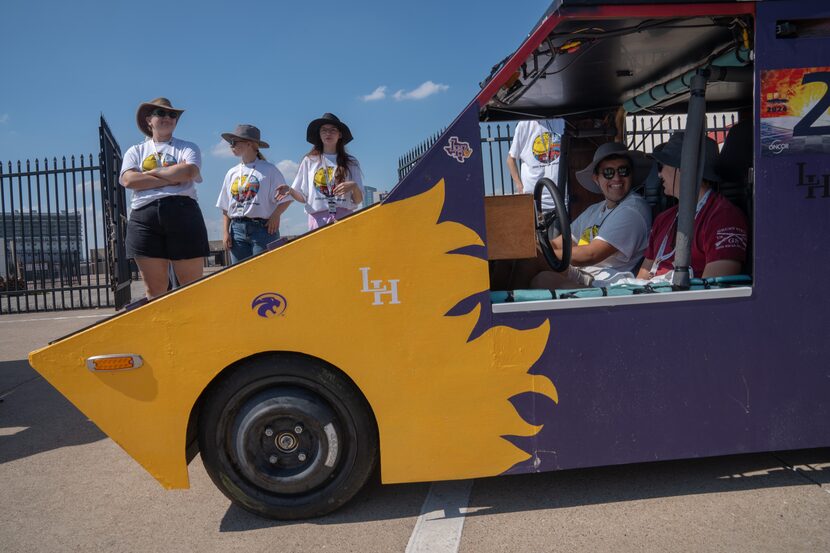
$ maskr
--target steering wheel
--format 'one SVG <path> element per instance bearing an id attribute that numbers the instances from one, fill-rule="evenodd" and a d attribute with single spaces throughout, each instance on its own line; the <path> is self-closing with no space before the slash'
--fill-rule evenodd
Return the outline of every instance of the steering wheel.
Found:
<path id="1" fill-rule="evenodd" d="M 548 178 L 541 178 L 535 185 L 533 194 L 536 222 L 536 238 L 545 260 L 555 272 L 561 272 L 567 269 L 570 263 L 572 244 L 569 219 L 564 201 L 558 188 L 553 181 Z M 556 256 L 549 237 L 551 227 L 560 233 L 562 240 L 562 255 L 561 259 Z M 555 209 L 546 213 L 542 212 L 542 193 L 546 188 L 553 199 Z"/>

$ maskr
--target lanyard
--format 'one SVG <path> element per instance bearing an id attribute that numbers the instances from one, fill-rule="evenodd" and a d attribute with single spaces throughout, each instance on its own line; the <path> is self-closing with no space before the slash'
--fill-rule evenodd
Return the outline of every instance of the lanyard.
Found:
<path id="1" fill-rule="evenodd" d="M 677 223 L 679 213 L 678 213 L 664 236 L 650 271 L 652 277 L 655 275 L 661 263 L 670 259 L 674 256 L 676 247 L 667 253 L 666 250 L 670 236 Z M 699 201 L 696 206 L 695 219 L 696 219 L 701 210 L 706 203 L 712 191 L 710 188 Z"/>
<path id="2" fill-rule="evenodd" d="M 162 169 L 163 165 L 163 160 L 156 147 L 155 142 L 151 136 L 150 140 L 154 155 L 157 160 L 157 167 Z M 171 141 L 172 142 L 172 138 L 170 142 L 166 142 L 168 145 Z"/>
<path id="3" fill-rule="evenodd" d="M 244 162 L 240 162 L 239 185 L 240 189 L 246 182 L 250 183 L 251 176 L 255 170 L 256 166 L 256 160 L 254 160 L 253 165 L 246 178 L 244 174 L 245 165 Z"/>
<path id="4" fill-rule="evenodd" d="M 336 213 L 337 209 L 336 200 L 334 194 L 334 187 L 332 183 L 335 171 L 332 171 L 331 177 L 329 177 L 327 160 L 324 153 L 321 152 L 320 156 L 323 169 L 323 176 L 326 183 L 327 193 L 327 197 L 326 197 L 329 215 L 333 217 Z"/>

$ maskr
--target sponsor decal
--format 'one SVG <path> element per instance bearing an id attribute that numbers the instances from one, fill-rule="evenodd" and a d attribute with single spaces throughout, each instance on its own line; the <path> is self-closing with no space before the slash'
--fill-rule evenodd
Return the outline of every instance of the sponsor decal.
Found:
<path id="1" fill-rule="evenodd" d="M 251 308 L 255 311 L 257 315 L 263 318 L 270 318 L 283 315 L 287 307 L 287 300 L 281 294 L 274 292 L 267 292 L 259 295 L 252 301 Z"/>
<path id="2" fill-rule="evenodd" d="M 360 291 L 364 293 L 372 293 L 374 301 L 372 305 L 385 305 L 384 299 L 389 299 L 388 304 L 400 304 L 398 297 L 398 287 L 399 279 L 391 279 L 384 281 L 381 279 L 370 279 L 369 276 L 370 267 L 364 267 L 359 269 L 362 275 L 362 287 Z"/>
<path id="3" fill-rule="evenodd" d="M 770 157 L 785 155 L 807 153 L 830 153 L 830 67 L 781 69 L 761 71 L 761 86 L 760 135 L 762 156 Z"/>
<path id="4" fill-rule="evenodd" d="M 451 157 L 460 163 L 464 163 L 472 155 L 473 151 L 468 142 L 461 141 L 458 137 L 454 136 L 449 138 L 448 145 L 443 147 L 444 151 Z"/>

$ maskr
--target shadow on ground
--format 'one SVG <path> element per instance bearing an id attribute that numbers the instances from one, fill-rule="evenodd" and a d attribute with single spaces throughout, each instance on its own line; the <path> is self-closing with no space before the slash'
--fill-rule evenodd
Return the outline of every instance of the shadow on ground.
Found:
<path id="1" fill-rule="evenodd" d="M 27 360 L 0 361 L 0 374 L 16 374 L 17 378 L 13 385 L 0 391 L 3 400 L 0 404 L 0 464 L 24 458 L 43 452 L 63 447 L 85 444 L 106 438 L 102 432 L 28 365 Z"/>
<path id="2" fill-rule="evenodd" d="M 660 462 L 488 478 L 474 481 L 467 517 L 576 507 L 688 495 L 733 492 L 781 487 L 830 484 L 830 448 L 740 455 L 703 459 Z M 345 507 L 325 517 L 301 521 L 274 521 L 261 518 L 232 504 L 220 523 L 220 532 L 235 532 L 300 524 L 333 525 L 402 518 L 418 516 L 428 484 L 381 485 L 375 480 Z"/>

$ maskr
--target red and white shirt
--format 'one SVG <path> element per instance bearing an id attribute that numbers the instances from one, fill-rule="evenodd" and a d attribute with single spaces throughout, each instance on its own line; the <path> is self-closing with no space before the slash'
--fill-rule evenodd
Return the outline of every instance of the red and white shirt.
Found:
<path id="1" fill-rule="evenodd" d="M 733 260 L 742 264 L 745 262 L 748 243 L 748 226 L 746 217 L 741 210 L 720 194 L 712 193 L 695 218 L 691 254 L 691 264 L 694 277 L 701 277 L 706 265 L 711 262 L 721 260 Z M 667 234 L 669 234 L 665 251 L 672 252 L 675 247 L 678 207 L 674 206 L 657 216 L 652 227 L 645 255 L 647 259 L 656 260 L 660 246 Z M 660 275 L 673 270 L 674 255 L 665 259 L 661 260 L 655 274 Z"/>

